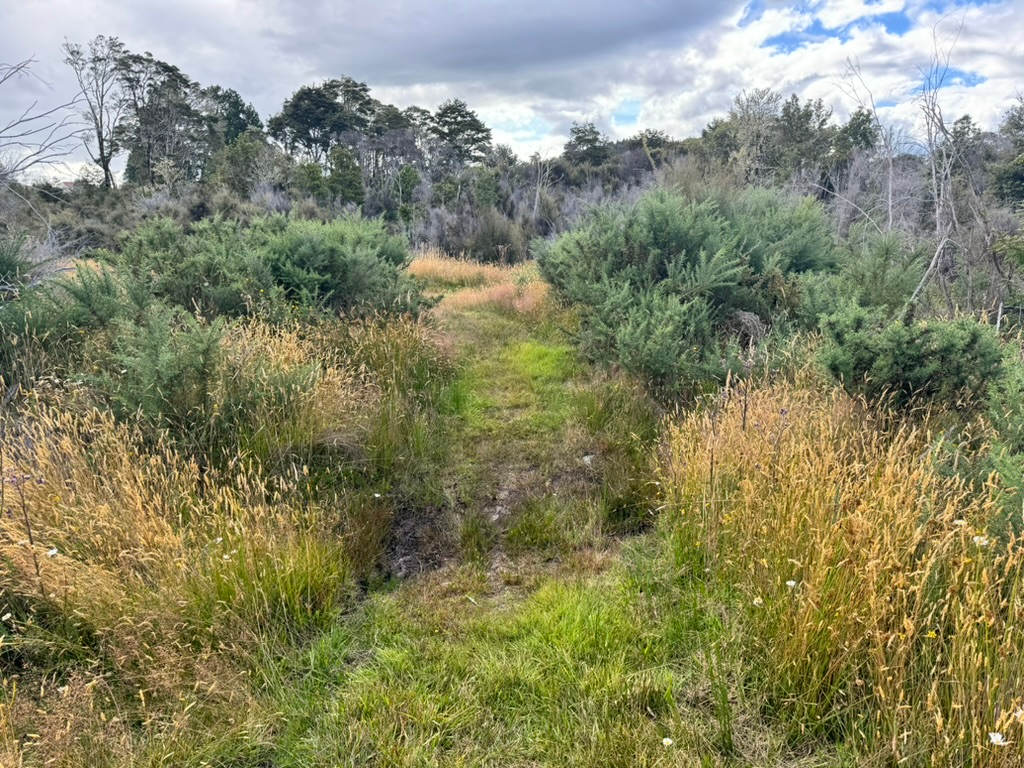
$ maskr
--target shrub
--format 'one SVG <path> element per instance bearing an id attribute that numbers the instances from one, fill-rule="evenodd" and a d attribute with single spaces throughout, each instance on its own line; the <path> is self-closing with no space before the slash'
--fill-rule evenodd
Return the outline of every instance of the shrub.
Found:
<path id="1" fill-rule="evenodd" d="M 873 400 L 889 399 L 893 405 L 902 405 L 914 400 L 941 402 L 950 405 L 971 401 L 983 401 L 988 385 L 998 379 L 1002 369 L 1002 352 L 994 330 L 969 318 L 946 321 L 913 321 L 909 318 L 889 323 L 882 321 L 882 313 L 850 304 L 844 310 L 823 319 L 821 327 L 828 341 L 819 354 L 821 363 L 849 392 L 863 394 Z"/>
<path id="2" fill-rule="evenodd" d="M 181 225 L 170 219 L 156 219 L 123 236 L 118 252 L 100 251 L 100 258 L 133 275 L 148 286 L 154 296 L 210 318 L 220 315 L 235 316 L 246 314 L 254 303 L 267 300 L 275 291 L 273 275 L 264 255 L 246 242 L 240 223 L 215 217 L 196 223 L 188 235 Z"/>
<path id="3" fill-rule="evenodd" d="M 468 245 L 468 250 L 474 257 L 482 262 L 508 264 L 522 261 L 527 255 L 525 240 L 521 226 L 494 208 L 485 210 L 481 213 Z"/>
<path id="4" fill-rule="evenodd" d="M 876 307 L 885 311 L 887 318 L 893 318 L 906 306 L 923 273 L 926 262 L 922 248 L 902 233 L 895 231 L 880 233 L 863 225 L 855 226 L 838 252 L 838 272 L 810 272 L 799 277 L 800 298 L 797 318 L 805 328 L 812 329 L 818 327 L 821 316 L 835 313 L 845 303 L 852 301 L 863 307 Z"/>
<path id="5" fill-rule="evenodd" d="M 753 188 L 734 195 L 718 194 L 719 209 L 730 222 L 741 239 L 755 273 L 764 273 L 772 266 L 784 273 L 831 269 L 835 263 L 835 236 L 824 207 L 811 197 L 791 197 L 779 191 L 766 188 Z"/>
<path id="6" fill-rule="evenodd" d="M 418 292 L 402 271 L 410 259 L 407 244 L 402 237 L 388 234 L 383 222 L 345 216 L 326 223 L 290 220 L 277 217 L 257 222 L 247 235 L 246 242 L 263 252 L 274 279 L 291 301 L 338 312 L 395 311 L 417 310 L 421 305 Z"/>
<path id="7" fill-rule="evenodd" d="M 756 317 L 772 304 L 772 282 L 753 272 L 741 231 L 711 202 L 691 203 L 661 190 L 646 195 L 635 205 L 625 208 L 597 208 L 577 229 L 540 248 L 537 257 L 543 274 L 562 298 L 583 307 L 580 341 L 586 355 L 618 364 L 646 379 L 657 389 L 672 395 L 693 395 L 709 380 L 722 379 L 730 363 L 724 351 L 738 334 L 734 329 L 737 312 Z M 749 325 L 764 326 L 759 319 Z"/>
<path id="8" fill-rule="evenodd" d="M 107 372 L 89 378 L 106 397 L 115 414 L 124 419 L 139 417 L 155 430 L 169 429 L 174 436 L 184 437 L 194 433 L 197 424 L 204 429 L 211 416 L 211 396 L 220 356 L 221 323 L 205 324 L 183 310 L 156 303 L 148 307 L 139 323 L 120 321 L 115 330 Z"/>
<path id="9" fill-rule="evenodd" d="M 27 238 L 20 237 L 0 240 L 0 292 L 0 301 L 15 297 L 25 278 L 31 270 L 32 265 L 24 251 Z"/>

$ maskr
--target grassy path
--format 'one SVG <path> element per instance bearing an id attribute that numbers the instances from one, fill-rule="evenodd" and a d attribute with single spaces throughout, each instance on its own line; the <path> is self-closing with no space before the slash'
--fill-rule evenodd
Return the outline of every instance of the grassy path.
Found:
<path id="1" fill-rule="evenodd" d="M 270 737 L 274 764 L 293 766 L 610 766 L 824 765 L 826 761 L 785 759 L 781 746 L 748 711 L 729 679 L 729 661 L 718 656 L 723 625 L 700 587 L 677 583 L 653 533 L 623 538 L 618 534 L 638 531 L 650 517 L 642 460 L 657 423 L 649 406 L 629 383 L 599 376 L 578 360 L 557 326 L 567 321 L 540 305 L 520 307 L 532 287 L 462 289 L 439 307 L 440 326 L 464 363 L 464 409 L 456 425 L 445 526 L 451 533 L 442 566 L 370 595 L 352 617 L 297 658 L 281 662 L 266 684 L 284 724 Z"/>

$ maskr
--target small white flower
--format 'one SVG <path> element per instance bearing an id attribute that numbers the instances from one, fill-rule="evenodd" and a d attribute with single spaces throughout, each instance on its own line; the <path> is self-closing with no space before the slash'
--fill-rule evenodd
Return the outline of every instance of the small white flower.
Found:
<path id="1" fill-rule="evenodd" d="M 763 605 L 763 599 L 759 596 L 753 598 L 753 602 L 752 600 L 754 606 L 759 606 Z"/>
<path id="2" fill-rule="evenodd" d="M 1019 708 L 1014 714 L 1014 718 L 1019 722 L 1024 724 L 1024 708 Z"/>
<path id="3" fill-rule="evenodd" d="M 0 616 L 0 621 L 4 621 L 5 622 L 11 619 L 12 615 L 9 611 L 8 613 L 5 613 L 1 618 Z"/>
<path id="4" fill-rule="evenodd" d="M 953 521 L 953 525 L 959 527 L 963 527 L 967 525 L 967 524 L 966 520 L 962 519 L 957 519 Z"/>
<path id="5" fill-rule="evenodd" d="M 662 742 L 663 746 L 668 747 L 672 746 L 674 742 L 671 738 L 667 737 L 666 737 L 661 740 L 663 741 Z"/>
<path id="6" fill-rule="evenodd" d="M 48 557 L 54 557 L 58 555 L 59 551 L 56 547 L 52 547 L 54 548 L 49 549 L 47 553 Z"/>
<path id="7" fill-rule="evenodd" d="M 231 559 L 231 556 L 228 554 L 226 554 L 222 556 L 223 561 L 227 561 Z"/>
<path id="8" fill-rule="evenodd" d="M 977 535 L 972 538 L 974 544 L 979 547 L 984 547 L 988 546 L 989 542 L 988 537 L 981 535 Z"/>
<path id="9" fill-rule="evenodd" d="M 374 493 L 373 496 L 377 499 L 381 498 L 381 494 L 379 493 Z"/>
<path id="10" fill-rule="evenodd" d="M 793 580 L 787 580 L 786 582 L 786 586 L 791 589 L 795 589 L 797 585 L 797 581 Z"/>
<path id="11" fill-rule="evenodd" d="M 218 537 L 215 539 L 215 543 L 218 544 L 222 543 L 223 541 L 223 537 Z"/>
<path id="12" fill-rule="evenodd" d="M 997 746 L 1007 746 L 1009 743 L 1005 738 L 1003 734 L 999 732 L 989 732 L 988 735 L 990 741 L 992 745 Z"/>

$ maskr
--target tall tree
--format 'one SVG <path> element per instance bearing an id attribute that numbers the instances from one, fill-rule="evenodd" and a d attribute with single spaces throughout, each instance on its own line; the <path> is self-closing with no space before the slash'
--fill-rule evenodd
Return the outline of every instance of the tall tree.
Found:
<path id="1" fill-rule="evenodd" d="M 81 91 L 85 107 L 82 113 L 89 125 L 84 144 L 93 162 L 99 166 L 103 174 L 103 186 L 109 189 L 115 187 L 115 179 L 111 167 L 112 162 L 118 150 L 115 134 L 122 117 L 126 104 L 121 91 L 119 63 L 128 52 L 118 38 L 99 35 L 89 42 L 86 47 L 66 40 L 62 47 L 65 54 L 64 61 L 73 71 Z"/>
<path id="2" fill-rule="evenodd" d="M 600 131 L 593 122 L 575 123 L 571 126 L 569 139 L 564 146 L 564 154 L 566 159 L 574 165 L 581 165 L 600 166 L 610 157 L 610 148 L 608 139 Z"/>
<path id="3" fill-rule="evenodd" d="M 129 151 L 125 179 L 140 184 L 150 184 L 157 180 L 156 166 L 171 164 L 188 180 L 197 178 L 211 149 L 209 124 L 204 113 L 205 99 L 199 86 L 175 66 L 156 59 L 148 52 L 144 54 L 129 53 L 121 57 L 118 66 L 125 102 L 125 114 L 115 134 L 115 140 Z"/>
<path id="4" fill-rule="evenodd" d="M 457 99 L 450 99 L 438 107 L 432 118 L 430 132 L 441 143 L 441 160 L 443 165 L 462 167 L 470 163 L 482 161 L 490 149 L 491 141 L 491 131 L 469 107 L 464 101 Z"/>
<path id="5" fill-rule="evenodd" d="M 762 184 L 770 181 L 778 169 L 778 137 L 781 95 L 769 88 L 758 88 L 749 92 L 745 91 L 735 98 L 734 105 L 729 114 L 729 119 L 735 125 L 736 149 L 732 161 L 742 178 L 751 183 Z"/>
<path id="6" fill-rule="evenodd" d="M 224 146 L 229 146 L 245 133 L 254 130 L 259 131 L 263 130 L 263 124 L 256 109 L 249 103 L 245 102 L 236 90 L 229 88 L 225 89 L 218 85 L 213 85 L 202 90 L 206 101 L 206 112 L 210 121 L 211 131 Z"/>
<path id="7" fill-rule="evenodd" d="M 285 101 L 280 112 L 268 121 L 268 130 L 272 138 L 280 142 L 289 152 L 302 154 L 311 161 L 322 164 L 326 162 L 332 148 L 341 142 L 343 136 L 364 131 L 370 123 L 379 105 L 369 94 L 369 87 L 348 77 L 326 81 L 322 84 L 301 87 Z"/>
<path id="8" fill-rule="evenodd" d="M 831 122 L 832 110 L 826 107 L 821 99 L 814 101 L 809 99 L 802 103 L 795 92 L 782 106 L 778 121 L 778 162 L 781 180 L 795 176 L 812 183 L 819 183 L 823 169 L 827 165 L 832 144 L 837 129 Z"/>

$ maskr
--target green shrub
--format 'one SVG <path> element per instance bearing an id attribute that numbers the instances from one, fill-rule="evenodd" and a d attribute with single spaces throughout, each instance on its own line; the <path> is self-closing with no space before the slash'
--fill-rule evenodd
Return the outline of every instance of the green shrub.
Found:
<path id="1" fill-rule="evenodd" d="M 178 222 L 166 218 L 156 219 L 123 236 L 118 253 L 100 252 L 99 256 L 146 283 L 154 296 L 209 318 L 220 315 L 237 316 L 247 314 L 256 303 L 266 303 L 275 292 L 274 279 L 264 254 L 249 246 L 240 223 L 216 217 L 196 223 L 188 235 Z"/>
<path id="2" fill-rule="evenodd" d="M 0 301 L 9 299 L 16 295 L 16 291 L 23 284 L 24 279 L 31 269 L 32 265 L 24 252 L 26 238 L 21 237 L 6 239 L 0 239 L 0 286 L 4 290 L 0 295 Z"/>
<path id="3" fill-rule="evenodd" d="M 275 281 L 291 301 L 336 312 L 372 311 L 377 310 L 405 311 L 417 309 L 421 304 L 417 291 L 402 271 L 410 259 L 407 243 L 402 237 L 388 234 L 382 221 L 350 217 L 339 218 L 330 222 L 298 221 L 276 217 L 255 223 L 245 240 L 263 252 Z"/>
<path id="4" fill-rule="evenodd" d="M 751 194 L 732 203 L 727 216 L 714 201 L 693 202 L 664 191 L 654 191 L 631 207 L 605 207 L 594 210 L 577 229 L 537 248 L 541 272 L 564 300 L 582 306 L 580 342 L 586 355 L 618 365 L 646 379 L 655 388 L 673 396 L 697 394 L 708 381 L 721 380 L 733 364 L 735 342 L 754 343 L 778 312 L 790 310 L 796 292 L 790 282 L 793 270 L 824 266 L 832 259 L 832 239 L 820 207 L 807 201 L 787 202 L 777 194 Z"/>
<path id="5" fill-rule="evenodd" d="M 926 264 L 926 255 L 918 244 L 911 241 L 905 234 L 896 231 L 879 232 L 864 226 L 856 226 L 838 251 L 838 271 L 832 273 L 820 271 L 805 273 L 798 278 L 800 297 L 797 318 L 805 329 L 817 328 L 821 316 L 835 313 L 847 302 L 852 301 L 863 307 L 876 307 L 884 311 L 888 318 L 894 318 L 908 302 L 924 271 Z"/>
<path id="6" fill-rule="evenodd" d="M 841 311 L 823 319 L 821 327 L 828 341 L 820 352 L 820 361 L 828 372 L 842 383 L 848 392 L 862 394 L 873 400 L 889 399 L 896 406 L 916 400 L 960 405 L 966 399 L 983 402 L 988 386 L 999 379 L 1002 369 L 1002 351 L 994 330 L 969 318 L 946 321 L 913 321 L 909 318 L 885 324 L 883 311 L 866 309 L 852 304 Z"/>
<path id="7" fill-rule="evenodd" d="M 89 379 L 104 394 L 115 414 L 122 418 L 138 418 L 156 430 L 166 429 L 178 438 L 194 435 L 196 431 L 205 429 L 211 415 L 213 383 L 217 374 L 223 325 L 219 322 L 204 323 L 180 308 L 154 303 L 145 312 L 139 323 L 118 320 L 107 370 Z"/>
<path id="8" fill-rule="evenodd" d="M 17 300 L 6 303 L 0 316 L 0 372 L 6 380 L 27 382 L 46 372 L 67 373 L 79 369 L 86 345 L 102 345 L 106 333 L 116 320 L 137 317 L 152 300 L 147 288 L 111 269 L 81 265 L 74 274 L 47 282 L 20 292 Z"/>
<path id="9" fill-rule="evenodd" d="M 831 269 L 835 263 L 835 237 L 825 209 L 811 197 L 793 198 L 779 191 L 766 188 L 752 188 L 732 196 L 723 196 L 718 207 L 740 237 L 754 271 L 758 273 L 767 272 L 772 265 L 784 273 Z"/>
<path id="10" fill-rule="evenodd" d="M 469 249 L 474 258 L 485 263 L 516 263 L 521 261 L 527 256 L 527 251 L 522 227 L 497 210 L 492 208 L 483 211 L 480 215 L 480 219 L 469 241 Z"/>

